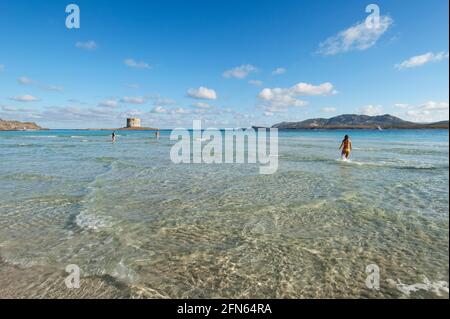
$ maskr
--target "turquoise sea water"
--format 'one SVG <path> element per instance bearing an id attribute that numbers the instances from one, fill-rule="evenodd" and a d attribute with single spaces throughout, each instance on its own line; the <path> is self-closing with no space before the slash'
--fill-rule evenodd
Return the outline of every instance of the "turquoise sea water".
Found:
<path id="1" fill-rule="evenodd" d="M 66 297 L 68 292 L 64 285 L 65 267 L 71 263 L 80 266 L 82 294 L 77 296 L 199 298 L 209 297 L 242 298 L 358 298 L 448 297 L 449 257 L 449 136 L 447 130 L 369 131 L 288 131 L 279 133 L 279 169 L 274 175 L 259 175 L 259 164 L 173 164 L 169 156 L 172 145 L 165 130 L 159 140 L 154 139 L 152 132 L 117 131 L 117 143 L 111 144 L 109 131 L 51 130 L 36 132 L 0 132 L 0 284 L 0 296 L 11 294 L 35 297 Z M 338 147 L 345 133 L 350 133 L 354 148 L 350 162 L 339 161 Z M 380 290 L 370 289 L 366 286 L 366 266 L 376 264 L 380 271 Z"/>

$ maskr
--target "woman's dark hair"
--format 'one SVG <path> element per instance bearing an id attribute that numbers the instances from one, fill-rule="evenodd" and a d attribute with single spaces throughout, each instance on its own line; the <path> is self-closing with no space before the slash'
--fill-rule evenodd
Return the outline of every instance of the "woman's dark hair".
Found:
<path id="1" fill-rule="evenodd" d="M 344 137 L 344 140 L 348 140 L 349 138 L 348 134 L 347 136 L 346 134 Z"/>

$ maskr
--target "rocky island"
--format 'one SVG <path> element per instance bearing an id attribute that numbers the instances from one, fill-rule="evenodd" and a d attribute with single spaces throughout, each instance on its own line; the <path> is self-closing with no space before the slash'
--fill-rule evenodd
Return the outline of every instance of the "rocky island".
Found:
<path id="1" fill-rule="evenodd" d="M 8 121 L 0 119 L 0 131 L 17 131 L 38 130 L 46 130 L 46 128 L 43 128 L 37 125 L 36 123 L 32 122 L 9 121 Z"/>
<path id="2" fill-rule="evenodd" d="M 349 114 L 345 114 L 327 119 L 323 118 L 316 118 L 298 122 L 283 122 L 273 125 L 272 128 L 285 129 L 449 129 L 449 121 L 445 121 L 430 123 L 417 123 L 403 120 L 397 117 L 388 114 L 376 116 Z"/>

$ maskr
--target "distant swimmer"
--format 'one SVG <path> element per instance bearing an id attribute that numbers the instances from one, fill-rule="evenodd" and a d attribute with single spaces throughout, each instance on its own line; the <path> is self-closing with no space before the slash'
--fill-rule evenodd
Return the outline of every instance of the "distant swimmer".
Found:
<path id="1" fill-rule="evenodd" d="M 342 158 L 348 159 L 350 155 L 350 151 L 352 150 L 352 143 L 348 135 L 345 135 L 345 136 L 339 148 L 340 151 L 342 148 L 342 152 L 341 154 Z"/>
<path id="2" fill-rule="evenodd" d="M 161 132 L 157 131 L 155 133 L 155 138 L 158 139 L 160 138 L 160 133 Z"/>
<path id="3" fill-rule="evenodd" d="M 111 137 L 112 135 L 112 141 L 114 144 L 116 140 L 116 136 L 115 131 L 113 131 Z"/>

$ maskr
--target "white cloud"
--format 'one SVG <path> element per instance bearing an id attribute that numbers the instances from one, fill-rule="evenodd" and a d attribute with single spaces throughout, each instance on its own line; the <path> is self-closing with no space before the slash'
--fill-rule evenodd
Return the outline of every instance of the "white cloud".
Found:
<path id="1" fill-rule="evenodd" d="M 156 106 L 152 109 L 151 113 L 163 114 L 170 115 L 184 115 L 191 114 L 192 112 L 192 110 L 187 109 L 179 107 L 180 108 L 172 109 L 167 109 L 161 106 Z"/>
<path id="2" fill-rule="evenodd" d="M 400 63 L 395 65 L 396 68 L 400 70 L 408 68 L 412 68 L 416 67 L 421 66 L 430 62 L 438 62 L 449 58 L 449 52 L 442 52 L 444 51 L 437 53 L 429 52 L 422 55 L 414 56 Z"/>
<path id="3" fill-rule="evenodd" d="M 129 67 L 134 68 L 147 69 L 151 69 L 151 65 L 145 62 L 138 62 L 133 59 L 129 58 L 124 61 L 124 63 Z"/>
<path id="4" fill-rule="evenodd" d="M 260 80 L 249 80 L 248 83 L 255 86 L 262 86 L 263 84 L 264 83 Z"/>
<path id="5" fill-rule="evenodd" d="M 138 116 L 141 120 L 143 126 L 147 126 L 163 128 L 186 127 L 191 127 L 192 123 L 192 119 L 201 119 L 205 127 L 248 127 L 256 123 L 254 114 L 244 114 L 224 108 L 204 109 L 181 108 L 167 109 L 163 107 L 159 107 L 152 111 L 145 111 L 137 109 L 113 109 L 101 107 L 92 107 L 72 106 L 62 107 L 56 106 L 40 108 L 31 108 L 28 110 L 21 108 L 2 110 L 0 105 L 0 118 L 4 118 L 25 121 L 38 121 L 38 124 L 47 127 L 59 127 L 84 128 L 90 127 L 103 128 L 124 127 L 126 117 Z"/>
<path id="6" fill-rule="evenodd" d="M 420 106 L 421 109 L 426 110 L 431 110 L 442 111 L 449 110 L 449 103 L 447 102 L 442 102 L 428 101 Z"/>
<path id="7" fill-rule="evenodd" d="M 169 98 L 163 98 L 158 95 L 154 99 L 154 105 L 165 106 L 171 105 L 175 105 L 178 103 L 174 100 Z"/>
<path id="8" fill-rule="evenodd" d="M 59 86 L 43 84 L 32 79 L 24 76 L 23 76 L 18 79 L 18 82 L 23 85 L 30 85 L 38 88 L 43 90 L 52 91 L 59 91 L 57 92 L 63 91 L 63 88 Z"/>
<path id="9" fill-rule="evenodd" d="M 147 101 L 147 99 L 143 97 L 138 96 L 136 97 L 131 97 L 125 96 L 127 97 L 123 97 L 120 101 L 124 103 L 135 104 L 145 104 Z"/>
<path id="10" fill-rule="evenodd" d="M 379 39 L 389 28 L 392 25 L 393 21 L 389 16 L 380 16 L 380 22 L 378 27 L 368 27 L 365 22 L 361 22 L 345 30 L 339 32 L 338 34 L 327 39 L 319 45 L 318 53 L 325 56 L 338 54 L 356 50 L 359 51 L 365 50 L 376 44 Z"/>
<path id="11" fill-rule="evenodd" d="M 273 116 L 275 114 L 272 112 L 266 111 L 262 113 L 264 114 L 262 115 L 269 117 Z"/>
<path id="12" fill-rule="evenodd" d="M 31 112 L 35 111 L 34 109 L 24 108 L 18 108 L 18 107 L 2 105 L 1 107 L 3 111 L 8 112 L 21 112 L 19 113 L 27 112 Z"/>
<path id="13" fill-rule="evenodd" d="M 217 95 L 215 91 L 206 87 L 200 87 L 197 89 L 191 88 L 187 91 L 187 95 L 190 97 L 197 99 L 204 99 L 213 100 L 217 99 Z"/>
<path id="14" fill-rule="evenodd" d="M 91 40 L 90 41 L 84 42 L 79 42 L 81 41 L 76 42 L 75 46 L 78 48 L 84 49 L 87 50 L 95 50 L 97 47 L 97 45 L 95 41 Z"/>
<path id="15" fill-rule="evenodd" d="M 168 113 L 168 111 L 164 108 L 161 106 L 157 106 L 153 108 L 151 112 L 153 113 L 157 113 L 161 114 Z"/>
<path id="16" fill-rule="evenodd" d="M 194 103 L 193 106 L 200 109 L 210 109 L 214 108 L 213 106 L 207 103 L 201 102 L 196 102 L 198 103 Z"/>
<path id="17" fill-rule="evenodd" d="M 242 65 L 226 71 L 223 73 L 223 77 L 228 78 L 233 78 L 242 79 L 246 77 L 251 73 L 257 72 L 258 70 L 257 68 L 252 65 L 248 64 L 244 65 Z"/>
<path id="18" fill-rule="evenodd" d="M 80 105 L 89 105 L 89 103 L 82 101 L 78 99 L 71 98 L 71 99 L 66 100 L 70 103 L 72 103 Z"/>
<path id="19" fill-rule="evenodd" d="M 280 75 L 286 73 L 287 70 L 285 68 L 279 67 L 277 68 L 273 71 L 272 72 L 273 75 Z"/>
<path id="20" fill-rule="evenodd" d="M 420 105 L 415 105 L 400 103 L 394 105 L 404 110 L 403 113 L 397 113 L 397 115 L 401 117 L 410 121 L 417 122 L 435 122 L 439 121 L 448 120 L 449 116 L 449 102 L 443 102 L 429 101 Z"/>
<path id="21" fill-rule="evenodd" d="M 178 114 L 190 114 L 191 112 L 192 111 L 187 109 L 181 108 L 175 108 L 177 109 L 173 110 L 173 113 Z"/>
<path id="22" fill-rule="evenodd" d="M 323 112 L 328 113 L 332 113 L 336 112 L 336 108 L 332 107 L 325 107 L 320 110 Z"/>
<path id="23" fill-rule="evenodd" d="M 286 111 L 290 106 L 299 107 L 307 106 L 307 102 L 299 99 L 296 97 L 303 96 L 326 96 L 336 94 L 337 92 L 331 83 L 327 82 L 316 86 L 306 83 L 299 83 L 289 88 L 266 88 L 261 91 L 258 96 L 262 103 L 262 107 L 269 112 L 281 112 Z"/>
<path id="24" fill-rule="evenodd" d="M 19 102 L 32 102 L 39 101 L 40 99 L 34 96 L 26 94 L 27 95 L 24 95 L 12 97 L 9 99 Z"/>
<path id="25" fill-rule="evenodd" d="M 115 108 L 119 106 L 119 104 L 117 100 L 109 99 L 102 101 L 98 104 L 101 107 Z"/>
<path id="26" fill-rule="evenodd" d="M 397 103 L 395 104 L 394 105 L 394 106 L 400 108 L 405 109 L 409 107 L 410 107 L 410 105 L 405 103 Z"/>
<path id="27" fill-rule="evenodd" d="M 18 80 L 20 84 L 24 84 L 25 85 L 33 83 L 33 80 L 29 79 L 31 78 L 24 77 L 20 77 Z"/>
<path id="28" fill-rule="evenodd" d="M 368 106 L 364 106 L 358 109 L 358 112 L 361 114 L 371 116 L 381 115 L 383 112 L 383 107 L 380 105 L 366 105 Z"/>

